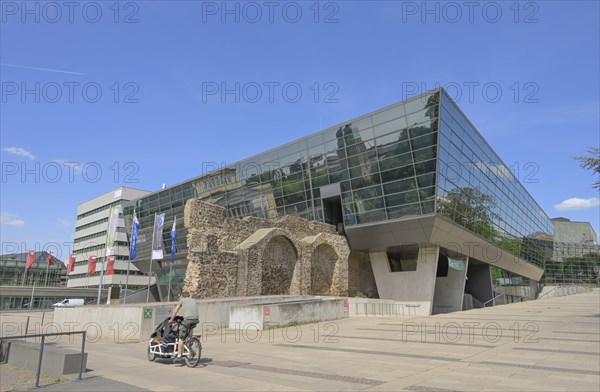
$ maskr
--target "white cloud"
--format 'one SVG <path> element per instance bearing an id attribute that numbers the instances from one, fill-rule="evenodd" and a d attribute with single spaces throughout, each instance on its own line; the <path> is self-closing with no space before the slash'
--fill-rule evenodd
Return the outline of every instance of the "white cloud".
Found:
<path id="1" fill-rule="evenodd" d="M 561 202 L 561 203 L 554 205 L 554 208 L 559 211 L 573 211 L 582 210 L 595 207 L 600 206 L 600 198 L 593 197 L 588 199 L 574 198 L 570 198 Z"/>
<path id="2" fill-rule="evenodd" d="M 59 219 L 58 221 L 62 226 L 69 227 L 72 225 L 71 221 L 67 219 Z"/>
<path id="3" fill-rule="evenodd" d="M 73 162 L 68 160 L 62 159 L 54 159 L 53 162 L 57 163 L 69 168 L 69 172 L 72 169 L 74 174 L 81 174 L 83 171 L 83 166 L 78 162 Z"/>
<path id="4" fill-rule="evenodd" d="M 4 212 L 0 212 L 0 224 L 5 225 L 17 227 L 21 227 L 25 226 L 25 221 L 16 218 L 14 214 L 12 214 Z"/>
<path id="5" fill-rule="evenodd" d="M 19 147 L 7 147 L 3 149 L 3 150 L 11 154 L 18 155 L 16 156 L 26 157 L 34 161 L 35 157 L 30 151 L 28 151 L 23 148 Z"/>

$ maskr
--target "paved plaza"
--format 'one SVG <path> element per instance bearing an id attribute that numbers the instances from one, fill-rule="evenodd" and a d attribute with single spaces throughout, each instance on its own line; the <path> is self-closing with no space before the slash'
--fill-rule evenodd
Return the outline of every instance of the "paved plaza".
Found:
<path id="1" fill-rule="evenodd" d="M 216 331 L 204 337 L 203 361 L 196 369 L 164 360 L 149 362 L 146 358 L 146 342 L 119 344 L 106 342 L 86 344 L 89 356 L 86 380 L 60 383 L 43 387 L 46 391 L 144 390 L 167 391 L 185 390 L 228 391 L 295 390 L 450 391 L 598 391 L 600 387 L 600 292 L 595 292 L 427 317 L 382 318 L 361 317 L 263 332 Z M 58 345 L 70 345 L 61 341 Z"/>

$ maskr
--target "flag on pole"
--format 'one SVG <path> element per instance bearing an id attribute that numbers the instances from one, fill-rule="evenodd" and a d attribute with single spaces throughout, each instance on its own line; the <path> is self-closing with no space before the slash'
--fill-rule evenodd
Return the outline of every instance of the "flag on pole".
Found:
<path id="1" fill-rule="evenodd" d="M 69 260 L 68 272 L 70 273 L 74 271 L 75 264 L 76 260 L 76 254 L 71 254 Z"/>
<path id="2" fill-rule="evenodd" d="M 48 252 L 48 265 L 54 265 L 53 259 L 52 252 Z"/>
<path id="3" fill-rule="evenodd" d="M 108 256 L 107 260 L 106 275 L 113 275 L 114 273 L 115 256 Z"/>
<path id="4" fill-rule="evenodd" d="M 135 208 L 134 210 L 132 226 L 132 232 L 130 250 L 130 260 L 135 260 L 136 256 L 137 246 L 137 240 L 140 224 L 138 219 L 136 215 Z"/>
<path id="5" fill-rule="evenodd" d="M 172 243 L 171 244 L 171 264 L 174 264 L 175 255 L 176 251 L 176 218 L 175 216 L 171 232 Z"/>
<path id="6" fill-rule="evenodd" d="M 35 259 L 35 252 L 33 251 L 28 251 L 28 256 L 26 266 L 26 271 L 28 271 L 31 267 Z"/>
<path id="7" fill-rule="evenodd" d="M 95 256 L 91 256 L 89 257 L 88 268 L 88 274 L 90 275 L 94 275 L 96 272 L 96 263 L 97 257 Z"/>
<path id="8" fill-rule="evenodd" d="M 116 237 L 119 215 L 121 211 L 121 205 L 116 205 L 118 206 L 111 207 L 109 215 L 107 234 L 106 241 L 106 247 L 107 249 L 106 254 L 109 255 L 112 253 L 112 250 Z"/>
<path id="9" fill-rule="evenodd" d="M 163 237 L 162 239 L 163 232 L 165 213 L 159 214 L 155 216 L 154 228 L 153 232 L 152 253 L 152 260 L 160 260 L 164 258 L 163 251 Z"/>

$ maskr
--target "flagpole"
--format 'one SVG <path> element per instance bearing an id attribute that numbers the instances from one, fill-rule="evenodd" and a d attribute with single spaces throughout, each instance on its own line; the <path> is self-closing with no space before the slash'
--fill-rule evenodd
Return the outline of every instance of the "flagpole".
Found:
<path id="1" fill-rule="evenodd" d="M 32 290 L 29 309 L 31 310 L 32 308 L 33 303 L 34 299 L 35 287 L 35 281 L 34 279 Z"/>
<path id="2" fill-rule="evenodd" d="M 115 241 L 117 231 L 116 229 L 119 221 L 120 205 L 115 207 L 111 207 L 109 211 L 109 215 L 107 225 L 107 235 L 105 243 L 105 254 L 101 264 L 101 271 L 98 288 L 97 304 L 100 304 L 101 296 L 101 292 L 103 284 L 103 280 L 105 264 L 107 262 L 107 258 L 112 251 L 113 246 Z"/>
<path id="3" fill-rule="evenodd" d="M 46 273 L 44 286 L 46 287 L 47 286 L 48 276 L 49 268 L 49 264 L 47 261 L 46 265 L 47 263 Z"/>
<path id="4" fill-rule="evenodd" d="M 170 302 L 171 287 L 172 273 L 173 267 L 173 263 L 170 263 L 169 281 L 168 290 L 168 297 L 167 302 Z"/>
<path id="5" fill-rule="evenodd" d="M 101 292 L 103 283 L 104 267 L 104 266 L 107 256 L 108 247 L 105 247 L 105 255 L 102 261 L 101 266 L 101 273 L 100 275 L 98 289 L 97 302 L 98 306 L 100 304 L 101 296 Z"/>
<path id="6" fill-rule="evenodd" d="M 146 303 L 150 302 L 149 301 L 150 289 L 151 277 L 153 260 L 151 256 L 150 261 L 150 266 L 148 275 L 148 279 L 147 294 Z"/>
<path id="7" fill-rule="evenodd" d="M 153 259 L 153 255 L 151 254 L 149 271 L 148 275 L 148 279 L 147 294 L 146 303 L 149 303 L 150 287 Z M 153 249 L 154 241 L 154 236 L 156 235 L 154 232 L 156 229 L 156 218 L 157 214 L 155 213 L 154 220 L 153 239 L 152 248 L 152 252 L 153 254 L 154 247 Z"/>
<path id="8" fill-rule="evenodd" d="M 129 260 L 127 267 L 126 281 L 125 290 L 125 294 L 123 298 L 123 303 L 126 303 L 126 298 L 128 290 L 128 281 L 130 273 L 130 268 L 132 261 L 132 250 L 134 246 L 133 241 L 137 241 L 137 232 L 134 237 L 134 232 L 137 220 L 136 211 L 134 207 L 132 222 L 132 235 L 130 239 L 128 232 L 126 233 L 127 237 L 127 241 L 130 245 Z M 137 246 L 137 244 L 134 245 Z M 138 229 L 139 231 L 139 226 Z"/>
<path id="9" fill-rule="evenodd" d="M 46 274 L 44 286 L 47 287 L 48 277 L 49 271 L 49 267 L 52 256 L 52 252 L 48 252 L 47 266 L 46 270 Z"/>
<path id="10" fill-rule="evenodd" d="M 171 232 L 171 252 L 170 269 L 169 276 L 168 293 L 167 302 L 170 302 L 170 298 L 172 283 L 172 274 L 175 257 L 176 249 L 176 217 L 175 215 Z"/>
<path id="11" fill-rule="evenodd" d="M 131 259 L 131 254 L 130 252 L 129 262 L 128 260 L 127 269 L 126 280 L 124 298 L 123 296 L 123 301 L 124 305 L 126 303 L 126 299 L 128 287 L 128 282 L 130 269 Z M 130 245 L 130 249 L 131 249 L 131 245 L 129 235 L 130 234 L 126 233 L 127 237 L 127 241 Z"/>

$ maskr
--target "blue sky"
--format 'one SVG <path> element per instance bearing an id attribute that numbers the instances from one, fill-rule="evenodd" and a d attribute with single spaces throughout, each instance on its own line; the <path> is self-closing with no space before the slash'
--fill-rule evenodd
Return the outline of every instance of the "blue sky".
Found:
<path id="1" fill-rule="evenodd" d="M 512 168 L 550 217 L 563 216 L 580 221 L 589 221 L 600 234 L 598 191 L 590 187 L 595 178 L 571 157 L 584 154 L 589 146 L 599 146 L 599 2 L 475 2 L 471 10 L 462 3 L 381 1 L 305 2 L 274 2 L 272 8 L 262 2 L 216 2 L 186 1 L 120 1 L 118 11 L 113 2 L 26 2 L 2 2 L 0 27 L 1 131 L 1 231 L 2 253 L 10 252 L 16 242 L 21 250 L 71 242 L 78 204 L 122 185 L 155 191 L 164 183 L 171 185 L 202 173 L 205 162 L 230 163 L 400 100 L 409 95 L 443 85 L 508 166 Z M 221 94 L 223 89 L 235 90 L 238 82 L 240 94 Z M 566 210 L 554 207 L 571 199 Z"/>

